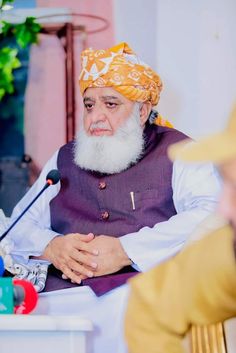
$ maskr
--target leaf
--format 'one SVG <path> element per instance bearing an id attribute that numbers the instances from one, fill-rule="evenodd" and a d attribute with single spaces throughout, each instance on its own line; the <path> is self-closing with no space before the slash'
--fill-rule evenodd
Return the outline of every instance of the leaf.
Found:
<path id="1" fill-rule="evenodd" d="M 19 50 L 6 47 L 0 49 L 0 68 L 5 69 L 9 68 L 7 67 L 12 68 L 14 69 L 20 67 L 20 62 L 17 58 L 18 51 Z"/>
<path id="2" fill-rule="evenodd" d="M 2 0 L 2 6 L 3 6 L 8 3 L 12 3 L 16 0 Z"/>
<path id="3" fill-rule="evenodd" d="M 0 102 L 1 100 L 5 94 L 5 90 L 2 88 L 0 88 Z"/>
<path id="4" fill-rule="evenodd" d="M 12 30 L 16 38 L 16 40 L 20 47 L 24 48 L 28 46 L 29 44 L 33 43 L 37 43 L 37 35 L 41 28 L 40 24 L 35 23 L 35 18 L 33 17 L 27 17 L 24 23 L 18 24 L 14 26 L 16 27 Z"/>
<path id="5" fill-rule="evenodd" d="M 6 93 L 10 94 L 14 92 L 14 88 L 13 83 L 14 79 L 13 74 L 13 70 L 21 66 L 19 59 L 16 57 L 18 53 L 18 49 L 12 49 L 7 47 L 3 47 L 5 48 L 0 49 L 0 101 Z"/>
<path id="6" fill-rule="evenodd" d="M 33 17 L 27 17 L 24 23 L 16 24 L 12 24 L 5 21 L 0 21 L 0 41 L 4 38 L 15 37 L 17 43 L 21 48 L 25 48 L 32 43 L 38 43 L 38 34 L 41 28 L 39 24 L 34 21 L 37 20 Z M 17 57 L 18 51 L 16 48 L 4 47 L 0 49 L 0 101 L 6 93 L 13 93 L 14 89 L 13 83 L 14 81 L 13 71 L 22 65 Z M 13 3 L 15 0 L 0 0 L 0 12 L 5 3 Z M 2 46 L 4 42 L 3 40 Z"/>
<path id="7" fill-rule="evenodd" d="M 13 25 L 12 24 L 5 21 L 1 21 L 0 35 L 1 33 L 4 37 L 5 36 L 9 35 L 12 30 Z"/>
<path id="8" fill-rule="evenodd" d="M 7 93 L 11 94 L 12 93 L 14 92 L 13 79 L 13 75 L 11 74 L 6 74 L 6 73 L 2 71 L 2 73 L 0 70 L 0 82 L 1 98 Z"/>
<path id="9" fill-rule="evenodd" d="M 1 0 L 3 1 L 0 0 L 0 5 L 1 3 L 0 8 L 0 9 L 4 7 L 6 4 L 12 3 L 16 0 Z"/>

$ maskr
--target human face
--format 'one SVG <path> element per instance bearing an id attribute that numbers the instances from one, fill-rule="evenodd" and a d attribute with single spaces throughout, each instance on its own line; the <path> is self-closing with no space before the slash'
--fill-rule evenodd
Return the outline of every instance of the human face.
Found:
<path id="1" fill-rule="evenodd" d="M 236 159 L 233 160 L 222 165 L 219 169 L 223 179 L 223 189 L 219 207 L 220 211 L 227 220 L 229 220 L 235 231 L 236 231 Z"/>
<path id="2" fill-rule="evenodd" d="M 131 164 L 135 164 L 139 159 L 143 151 L 144 146 L 143 129 L 140 123 L 140 104 L 135 102 L 133 111 L 129 117 L 116 131 L 113 136 L 89 136 L 85 131 L 83 125 L 80 129 L 77 136 L 74 153 L 74 163 L 83 169 L 95 171 L 102 173 L 113 174 L 126 170 Z"/>
<path id="3" fill-rule="evenodd" d="M 84 128 L 85 132 L 90 136 L 110 136 L 114 135 L 116 131 L 129 117 L 132 112 L 134 106 L 134 102 L 130 101 L 125 97 L 117 92 L 113 89 L 109 87 L 105 87 L 101 88 L 88 88 L 85 92 L 83 97 L 84 107 L 84 116 L 83 114 Z"/>

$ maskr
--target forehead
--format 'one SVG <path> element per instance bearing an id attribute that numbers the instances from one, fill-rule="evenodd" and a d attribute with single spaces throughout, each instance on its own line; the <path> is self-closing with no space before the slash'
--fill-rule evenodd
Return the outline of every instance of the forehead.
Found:
<path id="1" fill-rule="evenodd" d="M 235 184 L 236 184 L 236 156 L 235 159 L 229 161 L 219 166 L 219 170 L 224 180 L 231 182 Z"/>
<path id="2" fill-rule="evenodd" d="M 107 98 L 119 101 L 123 103 L 132 104 L 134 103 L 118 92 L 114 89 L 110 87 L 92 87 L 94 88 L 89 88 L 84 92 L 83 99 L 85 100 L 89 99 L 94 100 L 103 100 Z"/>

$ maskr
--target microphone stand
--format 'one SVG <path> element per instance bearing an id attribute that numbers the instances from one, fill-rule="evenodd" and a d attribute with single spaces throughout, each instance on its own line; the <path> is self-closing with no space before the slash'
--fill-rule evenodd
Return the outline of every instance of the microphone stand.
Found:
<path id="1" fill-rule="evenodd" d="M 38 198 L 51 184 L 52 186 L 52 184 L 49 179 L 43 188 L 30 203 L 25 209 L 17 218 L 11 225 L 0 237 L 0 241 L 2 241 L 8 233 L 15 225 L 27 211 Z"/>

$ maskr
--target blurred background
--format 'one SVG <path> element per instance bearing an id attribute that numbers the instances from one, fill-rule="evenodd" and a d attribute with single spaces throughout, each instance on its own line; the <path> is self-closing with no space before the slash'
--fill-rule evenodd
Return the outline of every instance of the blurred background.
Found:
<path id="1" fill-rule="evenodd" d="M 78 75 L 80 68 L 80 54 L 83 49 L 89 47 L 105 49 L 123 41 L 128 43 L 135 52 L 161 76 L 164 86 L 157 110 L 177 128 L 195 139 L 220 130 L 225 124 L 236 97 L 236 0 L 58 0 L 12 0 L 8 2 L 0 0 L 0 4 L 5 5 L 0 12 L 0 20 L 5 32 L 0 37 L 0 50 L 6 47 L 12 48 L 10 54 L 0 62 L 0 207 L 9 216 L 14 205 L 34 181 L 44 164 L 61 145 L 72 139 L 78 129 L 82 108 L 78 84 Z M 13 92 L 1 93 L 11 89 L 6 87 L 1 72 L 2 68 L 17 59 L 13 73 Z M 3 21 L 16 26 L 32 16 L 36 18 L 34 22 L 28 25 L 29 31 L 19 27 L 11 33 Z M 19 45 L 29 37 L 32 30 L 37 34 L 37 44 Z M 17 32 L 20 39 L 20 44 L 12 34 Z M 35 28 L 35 23 L 41 24 L 39 28 Z"/>

